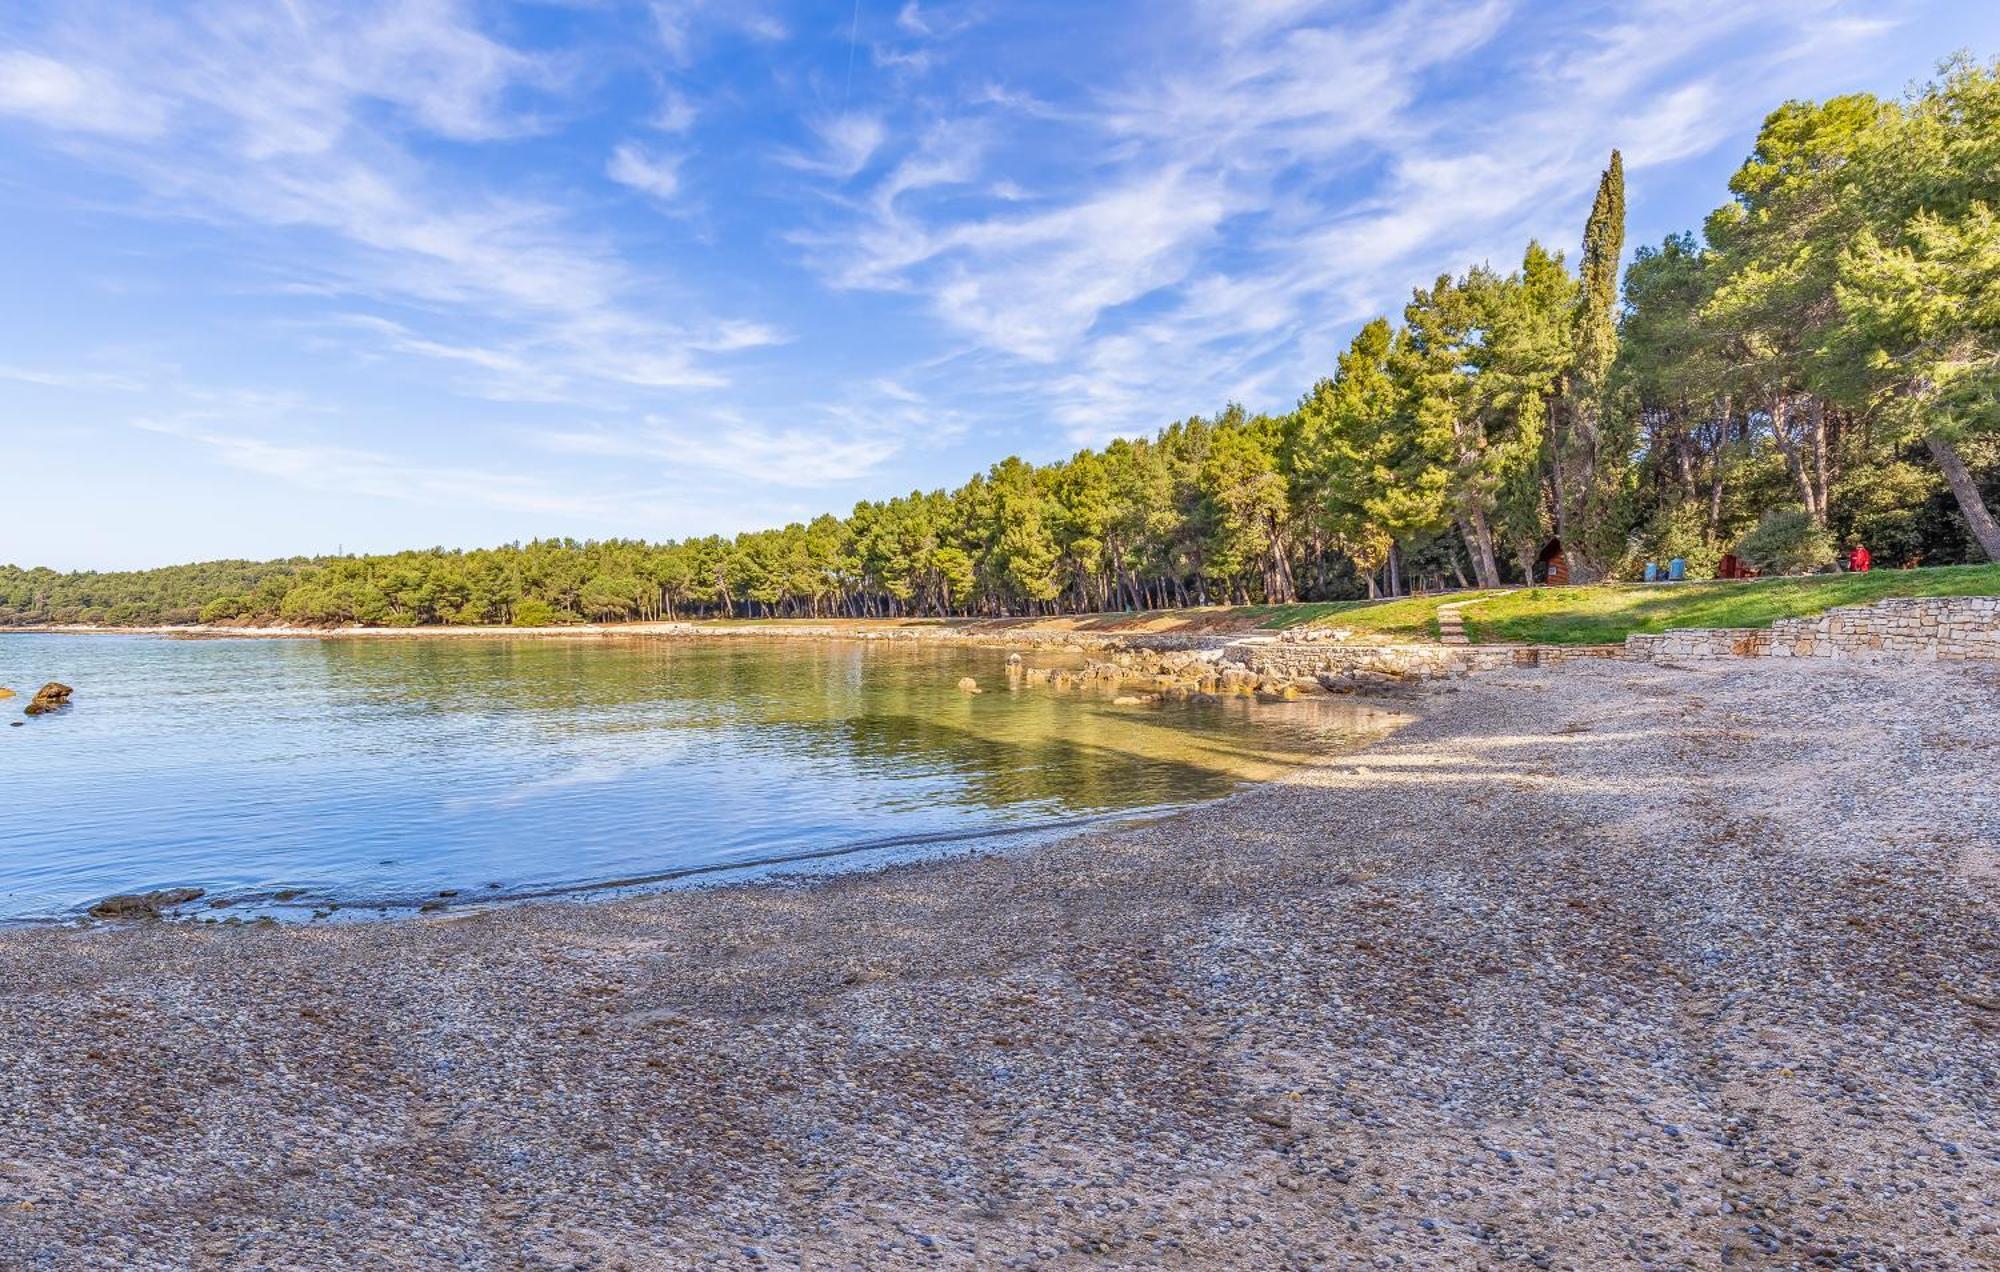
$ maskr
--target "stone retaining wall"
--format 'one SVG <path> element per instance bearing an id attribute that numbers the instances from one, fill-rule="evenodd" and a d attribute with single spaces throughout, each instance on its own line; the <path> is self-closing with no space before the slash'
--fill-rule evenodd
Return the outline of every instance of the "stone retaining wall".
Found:
<path id="1" fill-rule="evenodd" d="M 1633 635 L 1621 644 L 1576 646 L 1528 645 L 1346 644 L 1315 638 L 1315 632 L 1239 638 L 1204 648 L 1141 647 L 1129 641 L 1103 659 L 1092 659 L 1086 676 L 1106 680 L 1154 681 L 1156 687 L 1176 683 L 1239 691 L 1310 684 L 1321 677 L 1385 676 L 1400 679 L 1437 679 L 1515 667 L 1549 667 L 1580 660 L 1623 659 L 1645 662 L 1686 662 L 1769 657 L 1934 660 L 2000 660 L 2000 597 L 1892 598 L 1871 605 L 1834 608 L 1816 617 L 1780 621 L 1768 629 L 1678 629 L 1655 635 Z"/>
<path id="2" fill-rule="evenodd" d="M 1779 621 L 1766 631 L 1739 629 L 1690 629 L 1627 637 L 1626 656 L 1639 661 L 1682 661 L 1750 657 L 1949 661 L 2000 660 L 2000 597 L 1889 598 L 1871 605 L 1838 607 L 1816 617 Z"/>
<path id="3" fill-rule="evenodd" d="M 1547 666 L 1580 659 L 1616 659 L 1626 655 L 1622 645 L 1566 646 L 1443 646 L 1428 644 L 1344 645 L 1278 638 L 1248 638 L 1215 649 L 1181 651 L 1128 649 L 1092 661 L 1086 675 L 1102 679 L 1124 678 L 1134 682 L 1180 680 L 1190 684 L 1218 683 L 1239 689 L 1254 683 L 1311 682 L 1323 676 L 1377 675 L 1405 679 L 1437 679 L 1515 667 Z"/>
<path id="4" fill-rule="evenodd" d="M 1618 645 L 1580 646 L 1512 646 L 1362 645 L 1344 646 L 1280 641 L 1265 645 L 1237 646 L 1228 651 L 1233 660 L 1262 675 L 1284 678 L 1309 678 L 1325 673 L 1379 672 L 1403 677 L 1436 678 L 1522 666 L 1546 666 L 1579 659 L 1621 658 L 1625 651 Z"/>

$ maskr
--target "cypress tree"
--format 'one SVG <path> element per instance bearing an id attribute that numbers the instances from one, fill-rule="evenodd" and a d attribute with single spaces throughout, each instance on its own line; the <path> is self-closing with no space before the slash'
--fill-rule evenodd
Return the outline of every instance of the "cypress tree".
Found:
<path id="1" fill-rule="evenodd" d="M 1605 539 L 1626 457 L 1605 442 L 1608 387 L 1618 350 L 1617 313 L 1620 262 L 1625 232 L 1625 189 L 1621 155 L 1615 148 L 1601 177 L 1586 228 L 1580 265 L 1580 290 L 1565 428 L 1555 456 L 1559 530 L 1572 561 L 1591 577 L 1599 576 L 1608 564 Z"/>
<path id="2" fill-rule="evenodd" d="M 1601 178 L 1585 233 L 1580 266 L 1581 297 L 1576 349 L 1576 376 L 1580 400 L 1600 400 L 1617 354 L 1616 308 L 1618 293 L 1618 273 L 1625 232 L 1625 193 L 1621 154 L 1615 148 Z"/>

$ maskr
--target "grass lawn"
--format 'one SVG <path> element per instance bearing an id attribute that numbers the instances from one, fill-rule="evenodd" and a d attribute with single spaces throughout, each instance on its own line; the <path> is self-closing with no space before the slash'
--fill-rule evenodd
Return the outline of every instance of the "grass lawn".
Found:
<path id="1" fill-rule="evenodd" d="M 1890 597 L 2000 594 L 2000 564 L 1724 582 L 1524 589 L 1472 605 L 1464 611 L 1465 629 L 1471 641 L 1582 644 L 1617 642 L 1634 633 L 1656 633 L 1670 628 L 1767 627 L 1776 620 L 1815 615 L 1835 606 L 1863 604 Z"/>
<path id="2" fill-rule="evenodd" d="M 1380 601 L 1325 602 L 1256 607 L 1267 612 L 1254 625 L 1265 630 L 1281 630 L 1307 624 L 1349 629 L 1354 639 L 1364 642 L 1392 642 L 1429 641 L 1438 639 L 1436 613 L 1441 605 L 1467 602 L 1492 593 L 1457 592 Z"/>

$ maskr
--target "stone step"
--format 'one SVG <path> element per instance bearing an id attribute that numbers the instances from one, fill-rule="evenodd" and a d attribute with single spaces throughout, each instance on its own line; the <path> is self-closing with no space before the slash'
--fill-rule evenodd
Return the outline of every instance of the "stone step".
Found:
<path id="1" fill-rule="evenodd" d="M 1436 614 L 1440 643 L 1447 645 L 1466 645 L 1470 642 L 1463 628 L 1462 609 L 1467 606 L 1508 594 L 1504 591 L 1492 595 L 1438 606 Z"/>

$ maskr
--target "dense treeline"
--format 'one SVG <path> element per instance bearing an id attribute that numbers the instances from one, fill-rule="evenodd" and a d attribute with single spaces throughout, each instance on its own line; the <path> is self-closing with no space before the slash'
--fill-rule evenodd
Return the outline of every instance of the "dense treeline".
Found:
<path id="1" fill-rule="evenodd" d="M 1290 413 L 1252 416 L 1234 407 L 1040 468 L 1010 457 L 953 491 L 918 492 L 774 530 L 669 543 L 540 541 L 494 549 L 199 565 L 111 575 L 0 568 L 0 622 L 540 623 L 716 615 L 1025 614 L 1354 596 L 1532 578 L 1551 541 L 1580 580 L 1632 574 L 1644 560 L 1683 556 L 1698 578 L 1731 548 L 1797 569 L 1831 561 L 1838 540 L 1863 540 L 1884 564 L 2000 559 L 2000 530 L 1988 509 L 2000 479 L 2000 71 L 1961 61 L 1903 103 L 1859 95 L 1780 107 L 1702 230 L 1638 249 L 1622 280 L 1625 187 L 1617 153 L 1603 175 L 1574 273 L 1561 255 L 1531 242 L 1514 268 L 1476 267 L 1416 289 L 1399 322 L 1372 321 Z"/>

